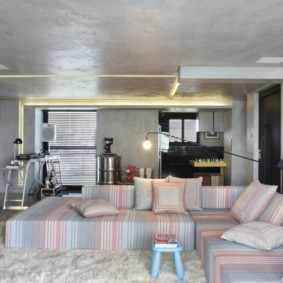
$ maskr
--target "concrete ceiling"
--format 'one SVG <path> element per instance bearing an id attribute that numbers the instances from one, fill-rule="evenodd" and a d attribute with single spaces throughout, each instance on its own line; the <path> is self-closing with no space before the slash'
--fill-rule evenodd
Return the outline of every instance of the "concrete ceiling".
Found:
<path id="1" fill-rule="evenodd" d="M 0 71 L 0 98 L 5 99 L 23 98 L 28 99 L 90 99 L 106 105 L 117 104 L 136 105 L 199 106 L 203 105 L 230 106 L 232 95 L 241 95 L 275 81 L 246 80 L 230 81 L 217 80 L 207 81 L 195 78 L 182 81 L 173 98 L 168 97 L 181 66 L 267 66 L 255 62 L 262 57 L 283 57 L 283 0 L 277 0 L 154 0 L 115 0 L 85 0 L 81 1 L 75 0 L 27 0 L 23 1 L 13 0 L 6 1 L 2 0 L 0 4 L 0 64 L 8 68 Z M 268 64 L 269 67 L 283 67 L 282 64 Z"/>

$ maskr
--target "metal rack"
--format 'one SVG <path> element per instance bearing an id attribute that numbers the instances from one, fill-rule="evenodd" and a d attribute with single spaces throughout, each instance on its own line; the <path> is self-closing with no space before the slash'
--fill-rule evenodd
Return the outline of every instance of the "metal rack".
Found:
<path id="1" fill-rule="evenodd" d="M 62 185 L 61 171 L 60 162 L 60 158 L 57 156 L 46 156 L 44 157 L 31 159 L 25 164 L 18 166 L 6 166 L 3 170 L 4 181 L 6 185 L 3 206 L 3 210 L 24 210 L 28 208 L 28 206 L 25 206 L 25 198 L 28 185 L 28 180 L 31 175 L 31 169 L 33 166 L 38 173 L 37 176 L 38 176 L 37 181 L 42 188 L 46 185 L 39 180 L 41 179 L 44 165 L 46 165 L 47 174 L 53 169 L 56 174 L 56 182 L 58 185 L 51 189 L 58 189 L 58 187 Z M 22 197 L 15 199 L 9 197 L 13 194 L 11 192 L 13 188 L 20 189 L 22 190 L 21 193 L 17 193 Z"/>
<path id="2" fill-rule="evenodd" d="M 27 206 L 24 206 L 25 195 L 26 183 L 26 173 L 27 167 L 23 166 L 7 166 L 7 167 L 3 169 L 4 180 L 6 184 L 5 191 L 3 207 L 3 210 L 24 210 L 28 208 Z M 21 198 L 17 199 L 10 199 L 9 196 L 9 192 L 11 189 L 11 187 L 19 187 L 22 185 L 18 185 L 19 181 L 23 181 L 23 187 L 22 194 Z M 16 180 L 17 178 L 18 182 L 16 185 L 14 182 L 15 178 Z"/>

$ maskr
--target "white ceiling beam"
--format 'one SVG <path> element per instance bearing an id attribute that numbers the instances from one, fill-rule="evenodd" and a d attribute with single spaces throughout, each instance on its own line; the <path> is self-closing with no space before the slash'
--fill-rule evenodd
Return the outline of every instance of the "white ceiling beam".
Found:
<path id="1" fill-rule="evenodd" d="M 283 80 L 283 67 L 257 66 L 180 66 L 178 75 L 180 82 L 184 82 L 192 80 L 198 80 L 212 82 L 225 82 L 229 83 L 234 82 L 271 82 L 278 83 Z"/>

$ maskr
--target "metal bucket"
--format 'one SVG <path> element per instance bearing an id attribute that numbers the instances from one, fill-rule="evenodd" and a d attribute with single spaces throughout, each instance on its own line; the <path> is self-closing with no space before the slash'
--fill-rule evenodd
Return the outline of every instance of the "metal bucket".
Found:
<path id="1" fill-rule="evenodd" d="M 104 154 L 97 157 L 97 183 L 100 184 L 115 184 L 121 177 L 121 171 L 120 167 L 121 161 L 121 157 L 116 155 L 117 154 Z"/>

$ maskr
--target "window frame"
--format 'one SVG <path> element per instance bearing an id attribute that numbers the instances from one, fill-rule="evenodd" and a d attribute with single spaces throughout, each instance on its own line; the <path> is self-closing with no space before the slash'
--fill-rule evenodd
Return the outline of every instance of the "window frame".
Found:
<path id="1" fill-rule="evenodd" d="M 169 121 L 172 120 L 181 120 L 182 122 L 181 137 L 182 141 L 169 142 L 169 145 L 174 146 L 182 146 L 189 145 L 193 144 L 197 142 L 197 134 L 196 137 L 196 141 L 184 141 L 185 132 L 184 128 L 185 120 L 196 120 L 196 124 L 197 122 L 197 113 L 187 113 L 165 112 L 161 112 L 159 116 L 159 123 L 161 127 L 161 131 L 168 132 L 169 134 Z M 196 130 L 196 135 L 197 133 L 197 128 Z"/>

